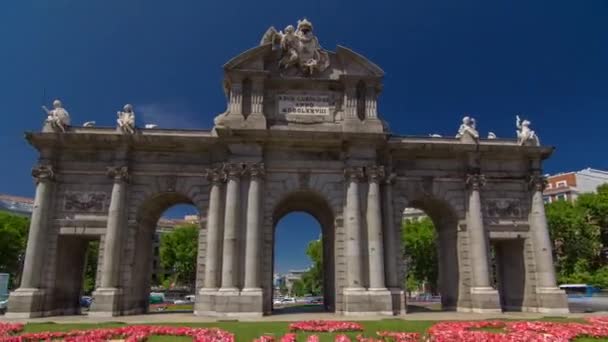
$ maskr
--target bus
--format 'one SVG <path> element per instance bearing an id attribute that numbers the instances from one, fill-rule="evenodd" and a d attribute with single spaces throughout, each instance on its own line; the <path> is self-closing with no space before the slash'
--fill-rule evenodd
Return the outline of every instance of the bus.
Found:
<path id="1" fill-rule="evenodd" d="M 566 284 L 558 286 L 560 289 L 565 291 L 568 297 L 592 297 L 596 293 L 600 292 L 600 288 L 598 287 L 586 284 Z"/>

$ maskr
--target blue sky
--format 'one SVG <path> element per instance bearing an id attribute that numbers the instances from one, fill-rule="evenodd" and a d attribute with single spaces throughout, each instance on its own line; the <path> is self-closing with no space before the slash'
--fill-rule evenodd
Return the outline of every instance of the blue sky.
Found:
<path id="1" fill-rule="evenodd" d="M 500 137 L 515 137 L 514 117 L 517 112 L 530 119 L 543 144 L 557 146 L 555 154 L 544 167 L 550 173 L 589 167 L 608 169 L 606 133 L 608 118 L 608 0 L 567 0 L 455 1 L 451 0 L 381 1 L 135 1 L 22 0 L 4 4 L 0 13 L 0 39 L 3 45 L 0 55 L 0 96 L 3 110 L 0 139 L 7 164 L 0 170 L 1 192 L 32 197 L 34 188 L 29 171 L 37 156 L 23 138 L 23 131 L 40 129 L 44 116 L 39 107 L 57 97 L 62 99 L 76 125 L 93 119 L 99 125 L 113 125 L 116 111 L 128 102 L 134 104 L 139 125 L 155 123 L 163 127 L 211 128 L 213 117 L 225 109 L 225 100 L 221 87 L 223 63 L 244 50 L 256 45 L 264 32 L 271 25 L 281 29 L 305 16 L 313 22 L 315 32 L 324 48 L 333 50 L 337 44 L 347 46 L 366 56 L 384 69 L 386 74 L 379 110 L 396 134 L 454 134 L 464 112 L 476 117 L 482 135 L 492 130 Z"/>

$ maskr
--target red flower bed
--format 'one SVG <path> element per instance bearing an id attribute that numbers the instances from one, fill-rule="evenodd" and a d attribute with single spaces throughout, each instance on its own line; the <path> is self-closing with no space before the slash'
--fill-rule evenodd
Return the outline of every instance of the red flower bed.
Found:
<path id="1" fill-rule="evenodd" d="M 293 323 L 289 325 L 289 330 L 293 332 L 301 331 L 304 332 L 340 332 L 359 331 L 363 331 L 363 328 L 361 324 L 353 322 L 341 321 L 325 321 L 320 320 L 316 321 L 305 321 Z"/>
<path id="2" fill-rule="evenodd" d="M 195 342 L 234 342 L 234 335 L 228 332 L 218 329 L 210 329 L 179 327 L 155 326 L 129 326 L 117 328 L 82 330 L 76 330 L 68 332 L 52 332 L 30 333 L 23 334 L 16 336 L 10 336 L 9 333 L 15 333 L 22 330 L 23 326 L 19 324 L 19 329 L 12 328 L 8 329 L 7 324 L 0 323 L 1 329 L 0 342 L 15 342 L 63 340 L 69 342 L 98 342 L 106 341 L 113 338 L 122 338 L 129 342 L 146 341 L 150 335 L 191 336 Z"/>

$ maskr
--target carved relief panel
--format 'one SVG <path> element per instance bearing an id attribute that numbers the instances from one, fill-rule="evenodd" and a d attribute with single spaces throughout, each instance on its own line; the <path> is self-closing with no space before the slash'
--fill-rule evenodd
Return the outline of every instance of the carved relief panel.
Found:
<path id="1" fill-rule="evenodd" d="M 108 202 L 109 198 L 107 193 L 102 192 L 66 192 L 64 198 L 64 203 L 63 210 L 73 212 L 89 212 L 94 213 L 105 212 L 108 206 Z"/>

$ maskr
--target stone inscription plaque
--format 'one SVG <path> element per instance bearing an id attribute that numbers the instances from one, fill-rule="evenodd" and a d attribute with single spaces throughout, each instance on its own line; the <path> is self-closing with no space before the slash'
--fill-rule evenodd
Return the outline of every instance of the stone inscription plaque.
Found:
<path id="1" fill-rule="evenodd" d="M 288 121 L 300 122 L 304 123 L 309 122 L 319 122 L 328 121 L 331 111 L 332 113 L 333 102 L 331 94 L 325 93 L 291 92 L 277 94 L 276 102 L 278 115 L 284 115 Z"/>
<path id="2" fill-rule="evenodd" d="M 299 93 L 290 93 L 288 94 L 279 94 L 277 99 L 279 109 L 279 113 L 284 114 L 320 115 L 329 115 L 330 99 L 329 95 L 323 95 Z"/>

